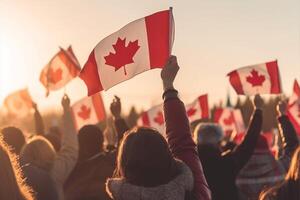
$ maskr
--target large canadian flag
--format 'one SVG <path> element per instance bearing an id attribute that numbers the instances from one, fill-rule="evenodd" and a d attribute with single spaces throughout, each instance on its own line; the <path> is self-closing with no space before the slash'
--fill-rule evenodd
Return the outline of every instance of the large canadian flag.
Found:
<path id="1" fill-rule="evenodd" d="M 208 96 L 207 94 L 206 94 L 201 96 L 200 96 L 190 104 L 186 105 L 186 109 L 187 115 L 189 119 L 190 122 L 192 122 L 199 119 L 208 118 L 209 116 Z"/>
<path id="2" fill-rule="evenodd" d="M 288 107 L 288 111 L 287 113 L 289 118 L 293 124 L 298 134 L 300 135 L 300 87 L 296 79 L 294 82 L 293 91 L 293 93 L 291 97 L 289 99 Z"/>
<path id="3" fill-rule="evenodd" d="M 174 24 L 171 10 L 165 10 L 137 20 L 128 24 L 116 32 L 110 35 L 98 43 L 91 53 L 80 74 L 80 78 L 84 81 L 88 89 L 88 95 L 91 95 L 100 91 L 109 89 L 115 85 L 129 79 L 142 72 L 156 68 L 162 68 L 165 64 L 170 54 L 173 41 Z"/>
<path id="4" fill-rule="evenodd" d="M 14 92 L 6 97 L 4 101 L 4 106 L 8 114 L 13 117 L 24 117 L 29 113 L 32 108 L 33 102 L 32 104 L 32 99 L 28 91 L 28 89 L 23 89 Z"/>
<path id="5" fill-rule="evenodd" d="M 238 94 L 250 95 L 261 94 L 277 94 L 281 93 L 280 77 L 279 72 L 277 61 L 270 62 L 249 66 L 238 69 L 233 71 L 228 74 L 230 83 Z"/>
<path id="6" fill-rule="evenodd" d="M 215 111 L 214 116 L 214 122 L 219 124 L 223 129 L 224 132 L 226 136 L 231 136 L 229 137 L 233 138 L 238 134 L 243 133 L 245 132 L 245 128 L 244 123 L 241 112 L 239 109 L 227 108 L 219 108 Z"/>
<path id="7" fill-rule="evenodd" d="M 153 107 L 147 111 L 143 112 L 139 119 L 138 120 L 137 125 L 141 126 L 150 127 L 154 128 L 163 135 L 165 135 L 165 124 L 163 112 L 163 107 L 162 105 L 158 105 Z"/>
<path id="8" fill-rule="evenodd" d="M 105 109 L 101 95 L 99 93 L 89 97 L 86 97 L 80 100 L 72 105 L 72 111 L 74 123 L 77 130 L 78 130 L 85 125 L 92 124 L 96 124 L 99 122 L 103 121 L 106 117 Z"/>
<path id="9" fill-rule="evenodd" d="M 50 92 L 48 91 L 61 89 L 63 87 L 74 78 L 78 76 L 80 71 L 80 66 L 78 61 L 74 54 L 73 50 L 72 50 L 71 46 L 70 46 L 67 51 L 61 48 L 60 49 L 60 50 L 50 61 L 43 69 L 40 75 L 40 81 L 46 89 L 47 91 L 47 96 Z"/>

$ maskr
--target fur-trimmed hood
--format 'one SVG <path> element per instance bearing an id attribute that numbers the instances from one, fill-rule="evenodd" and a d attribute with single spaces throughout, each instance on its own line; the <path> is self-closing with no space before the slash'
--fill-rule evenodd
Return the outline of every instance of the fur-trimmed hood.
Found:
<path id="1" fill-rule="evenodd" d="M 183 200 L 187 191 L 191 191 L 193 188 L 193 176 L 191 171 L 187 165 L 180 161 L 176 161 L 179 170 L 179 174 L 172 180 L 166 184 L 154 187 L 145 187 L 133 185 L 125 181 L 125 179 L 115 178 L 108 179 L 106 185 L 106 189 L 109 194 L 113 199 L 118 200 Z"/>

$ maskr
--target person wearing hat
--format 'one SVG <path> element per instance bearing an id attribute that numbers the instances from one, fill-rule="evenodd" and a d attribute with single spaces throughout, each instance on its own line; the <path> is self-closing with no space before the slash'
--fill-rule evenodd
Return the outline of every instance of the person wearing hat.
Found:
<path id="1" fill-rule="evenodd" d="M 258 95 L 256 95 L 253 102 L 255 109 L 253 116 L 243 142 L 231 151 L 222 152 L 221 142 L 224 138 L 224 134 L 220 126 L 215 124 L 199 124 L 194 131 L 194 139 L 197 144 L 199 156 L 202 164 L 204 173 L 211 191 L 213 200 L 222 200 L 226 199 L 234 200 L 238 200 L 238 190 L 235 183 L 236 178 L 239 172 L 251 157 L 262 128 L 262 113 L 263 99 Z"/>
<path id="2" fill-rule="evenodd" d="M 243 169 L 240 172 L 237 178 L 236 183 L 238 187 L 239 191 L 239 198 L 242 200 L 257 200 L 261 191 L 266 188 L 272 186 L 278 182 L 283 181 L 286 173 L 289 167 L 291 156 L 294 151 L 298 146 L 298 142 L 295 130 L 289 119 L 286 115 L 287 106 L 285 101 L 284 103 L 283 101 L 278 103 L 277 107 L 277 111 L 279 127 L 279 133 L 283 143 L 283 154 L 278 160 L 274 157 L 268 144 L 267 138 L 262 134 L 259 138 L 256 144 L 254 152 L 250 159 Z"/>

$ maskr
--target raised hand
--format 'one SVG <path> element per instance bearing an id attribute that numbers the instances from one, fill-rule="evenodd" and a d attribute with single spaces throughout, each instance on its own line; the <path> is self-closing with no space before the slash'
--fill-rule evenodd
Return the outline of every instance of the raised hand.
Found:
<path id="1" fill-rule="evenodd" d="M 61 103 L 64 109 L 65 108 L 69 108 L 70 106 L 70 100 L 67 94 L 64 94 L 63 98 L 62 99 Z"/>
<path id="2" fill-rule="evenodd" d="M 283 100 L 279 101 L 276 107 L 277 115 L 279 116 L 286 115 L 287 109 L 287 100 Z"/>
<path id="3" fill-rule="evenodd" d="M 177 62 L 177 57 L 172 55 L 168 60 L 165 66 L 162 70 L 161 72 L 161 76 L 163 83 L 164 91 L 171 89 L 174 89 L 173 83 L 176 77 L 177 73 L 179 69 L 179 66 Z"/>
<path id="4" fill-rule="evenodd" d="M 121 102 L 119 97 L 118 96 L 114 96 L 114 98 L 110 106 L 110 109 L 112 114 L 115 119 L 117 119 L 121 117 Z"/>
<path id="5" fill-rule="evenodd" d="M 253 100 L 253 104 L 256 110 L 257 109 L 261 109 L 262 110 L 264 103 L 264 102 L 260 95 L 258 94 L 256 94 Z"/>

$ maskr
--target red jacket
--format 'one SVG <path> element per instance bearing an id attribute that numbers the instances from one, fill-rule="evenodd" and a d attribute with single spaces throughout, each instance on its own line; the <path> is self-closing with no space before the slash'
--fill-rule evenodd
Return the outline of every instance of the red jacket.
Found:
<path id="1" fill-rule="evenodd" d="M 204 200 L 211 199 L 211 194 L 203 172 L 202 166 L 198 156 L 196 145 L 193 140 L 191 134 L 189 123 L 186 113 L 185 106 L 177 96 L 178 95 L 171 94 L 170 96 L 168 95 L 165 96 L 164 107 L 164 111 L 166 130 L 167 140 L 172 153 L 174 157 L 181 160 L 187 164 L 190 168 L 193 173 L 194 177 L 194 192 L 196 199 L 200 200 Z"/>

